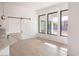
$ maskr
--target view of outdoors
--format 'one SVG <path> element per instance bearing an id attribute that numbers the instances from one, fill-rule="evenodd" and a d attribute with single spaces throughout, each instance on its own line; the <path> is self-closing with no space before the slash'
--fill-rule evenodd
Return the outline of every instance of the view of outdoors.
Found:
<path id="1" fill-rule="evenodd" d="M 57 34 L 58 32 L 58 20 L 57 13 L 50 13 L 52 14 L 48 14 L 48 34 Z"/>
<path id="2" fill-rule="evenodd" d="M 45 31 L 45 23 L 46 25 L 45 20 L 41 20 L 41 33 L 43 33 L 44 35 Z"/>
<path id="3" fill-rule="evenodd" d="M 40 25 L 39 23 L 40 29 L 40 33 L 45 34 L 46 25 L 45 16 L 46 15 L 42 15 L 39 17 Z"/>
<path id="4" fill-rule="evenodd" d="M 58 13 L 56 12 L 52 13 L 48 13 L 47 16 L 48 17 L 47 22 L 47 33 L 49 34 L 53 34 L 57 35 L 58 33 L 58 28 L 59 24 L 57 23 L 59 23 L 58 18 Z M 63 10 L 65 11 L 61 11 L 60 14 L 61 19 L 59 20 L 61 20 L 60 23 L 60 35 L 63 36 L 68 36 L 67 32 L 68 34 L 67 30 L 68 32 L 68 10 Z M 40 33 L 45 34 L 46 30 L 46 16 L 45 15 L 41 15 L 39 18 L 40 22 Z"/>
<path id="5" fill-rule="evenodd" d="M 61 18 L 61 35 L 68 36 L 68 11 L 64 11 L 60 13 L 62 14 Z"/>

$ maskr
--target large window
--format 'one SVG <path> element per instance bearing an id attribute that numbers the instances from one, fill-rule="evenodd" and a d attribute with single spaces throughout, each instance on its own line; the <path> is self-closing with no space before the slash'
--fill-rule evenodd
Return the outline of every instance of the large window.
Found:
<path id="1" fill-rule="evenodd" d="M 60 35 L 63 36 L 68 36 L 68 9 L 60 11 Z"/>
<path id="2" fill-rule="evenodd" d="M 59 13 L 56 12 L 52 12 L 54 13 L 48 13 L 47 16 L 47 33 L 49 34 L 53 34 L 57 35 L 58 33 L 58 18 L 57 14 Z"/>
<path id="3" fill-rule="evenodd" d="M 46 18 L 44 13 L 43 15 L 39 15 L 38 18 L 38 29 L 39 33 L 45 34 L 46 30 Z"/>

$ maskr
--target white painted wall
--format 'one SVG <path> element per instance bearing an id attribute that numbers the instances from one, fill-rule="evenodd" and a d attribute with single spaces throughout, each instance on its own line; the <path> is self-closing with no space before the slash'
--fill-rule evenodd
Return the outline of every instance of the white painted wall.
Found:
<path id="1" fill-rule="evenodd" d="M 78 5 L 79 7 L 79 2 L 74 2 L 72 3 L 73 2 L 69 3 L 69 32 L 68 45 L 68 55 L 73 56 L 79 56 L 79 9 Z"/>
<path id="2" fill-rule="evenodd" d="M 59 22 L 59 26 L 60 24 L 60 11 L 63 10 L 68 9 L 68 3 L 59 3 L 59 4 L 52 6 L 50 6 L 50 7 L 39 10 L 37 10 L 37 14 L 40 15 L 49 13 L 58 11 Z M 57 36 L 45 34 L 44 36 L 44 34 L 40 34 L 40 33 L 36 36 L 39 37 L 39 36 L 45 39 L 53 40 L 61 43 L 65 44 L 69 43 L 66 41 L 68 41 L 68 37 L 64 37 L 60 36 L 60 26 L 58 28 L 59 28 L 58 31 L 58 35 Z M 47 20 L 47 19 L 46 18 L 46 20 Z M 47 27 L 46 28 L 47 30 Z"/>
<path id="3" fill-rule="evenodd" d="M 19 17 L 17 16 L 21 17 L 22 16 L 28 18 L 30 17 L 31 19 L 31 21 L 26 21 L 27 26 L 23 27 L 23 29 L 26 29 L 26 32 L 22 31 L 24 32 L 22 35 L 22 39 L 27 39 L 33 37 L 33 34 L 34 36 L 37 32 L 37 24 L 36 26 L 37 22 L 36 19 L 37 21 L 36 17 L 37 18 L 35 13 L 34 10 L 31 10 L 33 9 L 26 4 L 20 3 L 5 3 L 5 14 L 9 16 L 15 16 Z M 8 21 L 9 26 L 8 33 L 20 33 L 21 30 L 20 25 L 20 19 L 7 19 Z M 25 33 L 26 33 L 26 34 L 25 35 Z"/>

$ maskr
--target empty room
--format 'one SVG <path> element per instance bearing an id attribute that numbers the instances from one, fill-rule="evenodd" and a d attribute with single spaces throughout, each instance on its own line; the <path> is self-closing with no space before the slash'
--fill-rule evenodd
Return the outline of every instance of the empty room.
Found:
<path id="1" fill-rule="evenodd" d="M 0 56 L 79 56 L 79 39 L 79 32 L 78 34 L 79 29 L 78 24 L 79 26 L 79 19 L 78 21 L 79 15 L 79 7 L 76 6 L 79 6 L 79 2 L 0 2 Z"/>

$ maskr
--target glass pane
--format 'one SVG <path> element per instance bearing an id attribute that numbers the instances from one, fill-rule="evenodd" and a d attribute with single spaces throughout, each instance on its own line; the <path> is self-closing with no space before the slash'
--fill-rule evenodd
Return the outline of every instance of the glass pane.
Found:
<path id="1" fill-rule="evenodd" d="M 53 14 L 49 14 L 48 17 L 48 34 L 57 34 L 58 32 L 58 20 L 57 13 L 51 13 Z"/>
<path id="2" fill-rule="evenodd" d="M 66 10 L 67 11 L 62 11 L 61 16 L 62 14 L 61 19 L 61 35 L 68 36 L 68 11 Z"/>
<path id="3" fill-rule="evenodd" d="M 41 33 L 45 33 L 45 21 L 43 19 L 41 22 Z"/>
<path id="4" fill-rule="evenodd" d="M 40 25 L 39 23 L 40 27 L 39 25 L 40 29 L 39 27 L 40 31 L 39 29 L 40 33 L 45 34 L 46 24 L 45 15 L 41 15 L 40 17 L 39 15 L 39 21 Z"/>
<path id="5" fill-rule="evenodd" d="M 48 24 L 48 30 L 47 28 L 49 34 L 50 32 L 51 34 L 51 21 L 49 21 Z"/>

